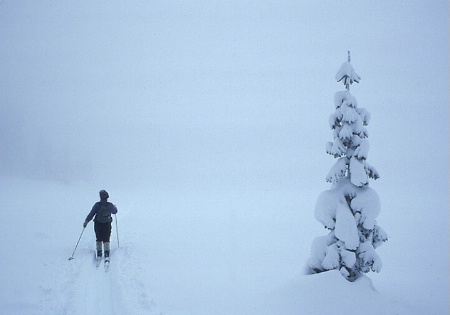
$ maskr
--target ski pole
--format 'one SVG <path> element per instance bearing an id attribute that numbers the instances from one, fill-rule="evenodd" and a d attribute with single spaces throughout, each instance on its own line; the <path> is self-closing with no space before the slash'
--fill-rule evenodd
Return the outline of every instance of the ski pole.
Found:
<path id="1" fill-rule="evenodd" d="M 71 260 L 75 258 L 73 257 L 75 252 L 77 248 L 81 238 L 85 229 L 85 227 L 83 227 L 83 229 L 78 240 L 74 250 L 71 257 L 68 259 Z"/>
<path id="2" fill-rule="evenodd" d="M 118 225 L 117 217 L 115 213 L 114 216 L 115 216 L 116 228 L 116 232 L 117 238 L 118 248 L 120 248 L 119 241 Z"/>

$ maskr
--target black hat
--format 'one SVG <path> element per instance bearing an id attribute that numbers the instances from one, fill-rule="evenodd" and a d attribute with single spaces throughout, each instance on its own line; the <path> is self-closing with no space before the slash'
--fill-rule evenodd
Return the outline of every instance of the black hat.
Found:
<path id="1" fill-rule="evenodd" d="M 99 193 L 101 199 L 108 199 L 109 197 L 109 195 L 107 191 L 103 190 L 102 189 Z"/>

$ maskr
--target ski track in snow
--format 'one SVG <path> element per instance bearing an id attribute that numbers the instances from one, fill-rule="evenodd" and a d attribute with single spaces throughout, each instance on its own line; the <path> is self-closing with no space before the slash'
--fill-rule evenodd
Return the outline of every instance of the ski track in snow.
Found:
<path id="1" fill-rule="evenodd" d="M 68 262 L 69 266 L 66 272 L 62 272 L 59 276 L 59 279 L 66 278 L 66 281 L 58 281 L 61 286 L 59 291 L 62 295 L 59 299 L 61 302 L 52 309 L 57 311 L 54 313 L 69 315 L 97 315 L 144 314 L 153 313 L 155 306 L 154 301 L 149 301 L 145 286 L 133 273 L 133 268 L 127 269 L 126 256 L 127 249 L 120 248 L 111 251 L 111 263 L 107 272 L 105 270 L 103 260 L 98 269 L 95 265 L 94 258 L 94 252 L 86 249 L 82 250 L 75 259 Z M 58 297 L 53 296 L 56 301 Z"/>
<path id="2" fill-rule="evenodd" d="M 76 272 L 67 276 L 73 279 L 67 284 L 73 288 L 68 291 L 65 314 L 88 314 L 96 314 L 100 315 L 107 314 L 118 314 L 121 312 L 116 312 L 115 306 L 120 304 L 114 302 L 118 298 L 112 294 L 117 293 L 118 289 L 113 289 L 113 285 L 118 285 L 110 278 L 113 271 L 105 273 L 102 265 L 97 269 L 94 263 L 84 252 L 82 256 L 77 258 Z"/>

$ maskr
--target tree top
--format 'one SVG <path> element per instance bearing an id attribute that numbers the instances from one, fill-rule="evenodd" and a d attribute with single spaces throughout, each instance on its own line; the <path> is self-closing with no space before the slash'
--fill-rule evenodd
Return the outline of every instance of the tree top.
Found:
<path id="1" fill-rule="evenodd" d="M 345 86 L 348 91 L 350 86 L 354 82 L 358 83 L 361 79 L 361 77 L 354 71 L 353 67 L 350 62 L 350 52 L 348 52 L 348 61 L 344 62 L 339 69 L 335 77 L 336 81 L 341 83 L 342 79 Z"/>

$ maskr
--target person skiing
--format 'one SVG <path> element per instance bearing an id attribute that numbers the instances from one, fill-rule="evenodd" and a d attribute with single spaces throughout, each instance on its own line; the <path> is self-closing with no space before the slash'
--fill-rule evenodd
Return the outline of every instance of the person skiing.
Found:
<path id="1" fill-rule="evenodd" d="M 100 260 L 102 257 L 102 244 L 104 248 L 105 261 L 109 261 L 110 251 L 110 244 L 111 226 L 112 218 L 111 214 L 116 214 L 118 211 L 115 205 L 107 201 L 110 195 L 104 189 L 99 192 L 100 197 L 100 201 L 95 203 L 85 220 L 83 227 L 85 228 L 90 221 L 94 218 L 94 229 L 96 236 L 96 240 L 97 260 Z"/>

